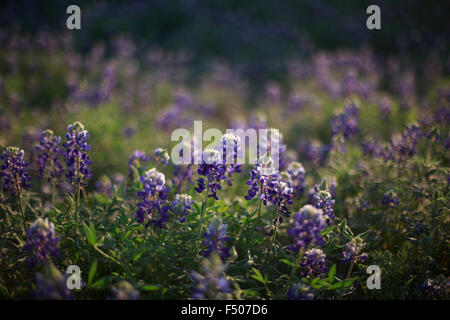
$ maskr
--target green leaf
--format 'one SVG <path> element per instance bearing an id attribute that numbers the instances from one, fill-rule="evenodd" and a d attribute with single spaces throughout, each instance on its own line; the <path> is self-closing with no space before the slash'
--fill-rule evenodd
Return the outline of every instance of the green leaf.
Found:
<path id="1" fill-rule="evenodd" d="M 145 291 L 156 291 L 160 289 L 161 288 L 157 285 L 154 285 L 150 284 L 148 285 L 144 285 L 140 287 L 140 290 Z"/>
<path id="2" fill-rule="evenodd" d="M 279 261 L 289 266 L 291 266 L 294 264 L 292 262 L 288 261 L 289 260 L 282 258 L 284 259 L 280 259 Z"/>
<path id="3" fill-rule="evenodd" d="M 256 268 L 252 268 L 252 269 L 255 274 L 250 277 L 264 284 L 266 283 L 266 280 L 264 279 L 262 275 Z"/>
<path id="4" fill-rule="evenodd" d="M 88 241 L 88 243 L 95 247 L 96 243 L 96 234 L 94 225 L 90 221 L 90 226 L 88 227 L 84 222 L 83 225 L 82 225 Z"/>
<path id="5" fill-rule="evenodd" d="M 95 259 L 91 266 L 89 271 L 88 278 L 88 286 L 90 286 L 95 275 L 97 270 L 97 267 L 98 263 Z"/>
<path id="6" fill-rule="evenodd" d="M 332 284 L 334 280 L 334 277 L 336 273 L 336 264 L 334 264 L 330 269 L 328 275 L 328 280 L 329 284 Z"/>

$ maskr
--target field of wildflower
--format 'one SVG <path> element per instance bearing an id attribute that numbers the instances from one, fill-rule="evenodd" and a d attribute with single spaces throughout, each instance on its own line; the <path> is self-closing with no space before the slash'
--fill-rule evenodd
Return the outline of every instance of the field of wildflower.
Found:
<path id="1" fill-rule="evenodd" d="M 450 126 L 450 57 L 432 51 L 418 61 L 405 54 L 385 56 L 368 46 L 328 50 L 312 49 L 306 58 L 285 58 L 287 68 L 282 81 L 272 80 L 258 86 L 223 60 L 209 60 L 198 75 L 191 72 L 194 57 L 186 52 L 144 47 L 127 35 L 115 35 L 110 42 L 94 41 L 84 53 L 77 49 L 73 34 L 39 31 L 33 35 L 0 30 L 0 299 L 294 299 L 366 299 L 448 299 L 450 284 L 449 262 Z M 239 137 L 224 132 L 235 128 L 278 129 L 280 142 L 279 170 L 267 173 L 273 162 L 272 153 L 263 151 L 245 164 L 229 164 L 224 161 L 228 146 L 237 158 Z M 175 164 L 172 160 L 172 132 L 180 127 L 192 131 L 195 121 L 202 121 L 203 129 L 219 128 L 224 134 L 214 148 L 205 148 L 211 141 L 203 141 L 200 164 Z M 265 150 L 264 141 L 259 141 L 257 150 Z M 196 152 L 190 143 L 184 151 Z"/>

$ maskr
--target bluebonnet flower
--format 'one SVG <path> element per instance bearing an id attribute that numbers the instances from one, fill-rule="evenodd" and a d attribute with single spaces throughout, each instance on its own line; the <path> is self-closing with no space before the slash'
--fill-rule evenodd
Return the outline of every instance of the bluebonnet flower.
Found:
<path id="1" fill-rule="evenodd" d="M 323 145 L 317 141 L 301 141 L 298 145 L 298 152 L 300 156 L 305 158 L 308 161 L 312 162 L 317 165 L 322 166 L 324 165 L 327 159 L 329 153 L 333 146 L 327 145 Z"/>
<path id="2" fill-rule="evenodd" d="M 191 212 L 193 203 L 194 203 L 191 196 L 186 194 L 176 194 L 176 198 L 173 202 L 172 200 L 171 209 L 176 215 L 179 219 L 180 222 L 185 222 L 186 220 L 186 216 Z"/>
<path id="3" fill-rule="evenodd" d="M 333 136 L 339 133 L 343 134 L 344 138 L 349 138 L 353 136 L 359 132 L 358 126 L 359 120 L 359 108 L 352 102 L 346 106 L 343 113 L 337 115 L 332 119 L 331 124 L 331 132 Z"/>
<path id="4" fill-rule="evenodd" d="M 311 300 L 315 297 L 311 291 L 310 287 L 300 282 L 295 284 L 288 290 L 287 295 L 287 299 L 290 300 Z"/>
<path id="5" fill-rule="evenodd" d="M 202 253 L 203 256 L 208 257 L 210 256 L 212 252 L 216 252 L 224 262 L 227 258 L 231 256 L 230 249 L 226 243 L 231 239 L 227 234 L 227 225 L 222 223 L 221 218 L 215 217 L 212 221 L 203 235 L 206 239 L 202 242 L 206 249 Z"/>
<path id="6" fill-rule="evenodd" d="M 52 130 L 48 129 L 41 132 L 39 144 L 36 148 L 38 152 L 39 175 L 42 179 L 45 175 L 46 168 L 48 172 L 47 176 L 49 180 L 55 178 L 60 177 L 63 172 L 63 167 L 59 159 L 62 154 L 60 147 L 61 137 L 55 136 Z"/>
<path id="7" fill-rule="evenodd" d="M 250 170 L 250 179 L 246 182 L 250 187 L 248 193 L 245 197 L 245 199 L 250 200 L 254 198 L 258 193 L 258 197 L 263 201 L 264 205 L 267 205 L 267 197 L 268 199 L 267 190 L 267 185 L 270 179 L 274 176 L 273 178 L 277 178 L 278 174 L 274 171 L 273 166 L 273 161 L 269 154 L 260 157 L 256 162 L 255 168 Z"/>
<path id="8" fill-rule="evenodd" d="M 226 300 L 231 299 L 230 281 L 226 280 L 225 267 L 220 258 L 215 252 L 209 258 L 204 260 L 202 264 L 202 274 L 194 272 L 191 275 L 193 279 L 196 283 L 196 287 L 193 292 L 192 298 L 196 300 Z"/>
<path id="9" fill-rule="evenodd" d="M 328 187 L 325 179 L 320 186 L 316 185 L 314 187 L 313 200 L 313 204 L 315 208 L 321 209 L 323 214 L 326 215 L 325 219 L 328 225 L 335 219 L 334 211 L 334 207 L 335 201 L 331 195 L 328 191 Z"/>
<path id="10" fill-rule="evenodd" d="M 171 207 L 168 205 L 164 205 L 168 194 L 169 189 L 165 184 L 165 178 L 164 174 L 158 171 L 154 167 L 145 172 L 144 176 L 140 176 L 140 180 L 143 186 L 143 191 L 139 191 L 138 194 L 141 200 L 138 204 L 138 209 L 136 214 L 136 218 L 138 223 L 144 224 L 147 217 L 148 221 L 145 227 L 147 227 L 151 224 L 154 224 L 162 229 L 162 224 L 168 220 L 168 211 Z"/>
<path id="11" fill-rule="evenodd" d="M 250 187 L 246 196 L 245 199 L 250 200 L 257 196 L 266 205 L 269 203 L 276 205 L 279 209 L 277 213 L 281 213 L 288 217 L 290 213 L 287 206 L 288 205 L 292 204 L 293 194 L 293 184 L 289 174 L 285 172 L 281 173 L 274 170 L 273 160 L 268 153 L 257 159 L 255 168 L 250 171 L 250 179 L 246 182 Z M 277 214 L 275 219 L 275 223 L 281 223 L 282 220 L 281 215 Z"/>
<path id="12" fill-rule="evenodd" d="M 158 161 L 162 163 L 167 166 L 169 163 L 170 157 L 166 150 L 162 148 L 157 148 L 156 147 L 155 152 L 156 161 Z"/>
<path id="13" fill-rule="evenodd" d="M 381 147 L 375 140 L 371 139 L 365 139 L 361 144 L 361 149 L 364 155 L 372 156 L 373 157 L 377 157 L 381 155 L 382 153 L 382 149 Z"/>
<path id="14" fill-rule="evenodd" d="M 317 248 L 313 248 L 306 251 L 301 266 L 306 269 L 301 275 L 306 276 L 316 277 L 323 273 L 324 273 L 328 270 L 325 266 L 326 256 L 322 249 Z"/>
<path id="15" fill-rule="evenodd" d="M 294 215 L 294 221 L 293 228 L 288 229 L 288 234 L 293 238 L 294 242 L 286 248 L 291 251 L 298 252 L 302 248 L 306 248 L 310 245 L 316 245 L 320 246 L 324 243 L 321 235 L 321 231 L 325 229 L 325 222 L 321 210 L 316 208 L 311 205 L 304 205 L 300 210 L 300 212 Z"/>
<path id="16" fill-rule="evenodd" d="M 67 142 L 62 145 L 66 149 L 65 156 L 68 169 L 66 176 L 71 184 L 84 184 L 92 177 L 92 173 L 89 167 L 92 162 L 91 161 L 87 152 L 91 147 L 87 142 L 89 135 L 88 131 L 84 129 L 84 126 L 78 121 L 68 126 L 68 131 L 66 135 Z"/>
<path id="17" fill-rule="evenodd" d="M 33 267 L 38 264 L 44 264 L 48 260 L 54 258 L 58 256 L 57 247 L 57 243 L 59 242 L 59 238 L 57 237 L 55 232 L 53 223 L 46 219 L 38 218 L 26 232 L 27 236 L 27 241 L 23 248 L 25 252 L 29 253 L 28 261 L 29 265 Z"/>
<path id="18" fill-rule="evenodd" d="M 220 153 L 216 150 L 212 149 L 205 149 L 202 154 L 202 162 L 199 166 L 198 170 L 198 174 L 202 176 L 206 177 L 206 179 L 201 177 L 197 179 L 197 187 L 194 189 L 199 193 L 203 192 L 206 188 L 208 191 L 208 197 L 212 197 L 218 201 L 217 192 L 222 188 L 220 184 L 221 180 L 226 179 L 226 171 L 225 167 L 221 163 L 221 157 Z"/>
<path id="19" fill-rule="evenodd" d="M 384 205 L 390 205 L 395 206 L 399 205 L 399 201 L 397 195 L 391 191 L 387 191 L 383 196 L 381 203 Z"/>
<path id="20" fill-rule="evenodd" d="M 6 148 L 6 149 L 0 157 L 4 164 L 0 168 L 0 176 L 3 181 L 3 189 L 5 192 L 9 192 L 13 195 L 19 194 L 20 196 L 22 190 L 30 187 L 29 181 L 32 179 L 28 173 L 28 169 L 29 163 L 25 161 L 24 155 L 25 155 L 24 151 L 16 147 L 11 146 Z"/>
<path id="21" fill-rule="evenodd" d="M 366 245 L 366 244 L 363 239 L 357 236 L 350 241 L 346 244 L 343 253 L 344 258 L 341 260 L 346 263 L 353 262 L 355 263 L 361 261 L 361 262 L 366 261 L 368 257 L 367 253 L 362 252 Z"/>
<path id="22" fill-rule="evenodd" d="M 37 272 L 35 276 L 36 282 L 36 290 L 32 293 L 33 297 L 37 299 L 54 300 L 69 300 L 74 299 L 72 292 L 68 289 L 67 284 L 67 278 L 51 263 L 46 265 L 43 274 Z"/>
<path id="23" fill-rule="evenodd" d="M 139 291 L 136 290 L 128 281 L 122 280 L 115 286 L 111 289 L 112 293 L 113 296 L 112 296 L 111 300 L 138 300 L 140 296 Z"/>
<path id="24" fill-rule="evenodd" d="M 138 164 L 143 171 L 147 168 L 141 164 L 146 163 L 149 159 L 145 153 L 144 151 L 136 150 L 135 150 L 129 159 L 128 164 L 129 175 L 132 180 L 134 177 L 134 173 L 136 169 Z"/>
<path id="25" fill-rule="evenodd" d="M 242 172 L 241 166 L 242 165 L 238 163 L 238 159 L 242 156 L 242 151 L 239 147 L 240 139 L 239 137 L 231 133 L 223 135 L 221 139 L 221 143 L 218 148 L 221 153 L 222 157 L 222 163 L 224 164 L 226 172 L 226 180 L 228 185 L 232 186 L 231 179 L 234 173 L 238 173 Z"/>
<path id="26" fill-rule="evenodd" d="M 292 183 L 294 189 L 294 193 L 298 196 L 300 196 L 304 193 L 305 187 L 305 170 L 302 164 L 299 162 L 294 161 L 294 162 L 289 163 L 287 167 L 287 172 L 289 173 Z"/>
<path id="27" fill-rule="evenodd" d="M 286 182 L 282 180 L 284 175 L 279 175 L 277 179 L 271 179 L 267 184 L 267 200 L 271 203 L 275 205 L 279 208 L 279 213 L 282 213 L 285 217 L 289 217 L 290 213 L 287 205 L 291 205 L 293 202 L 293 188 L 291 182 Z M 283 218 L 279 214 L 275 219 L 275 223 L 281 223 Z"/>
<path id="28" fill-rule="evenodd" d="M 383 159 L 388 160 L 402 161 L 415 155 L 416 153 L 416 146 L 421 136 L 419 127 L 415 125 L 408 125 L 404 131 L 401 136 L 394 135 L 391 139 L 389 147 L 383 151 Z"/>

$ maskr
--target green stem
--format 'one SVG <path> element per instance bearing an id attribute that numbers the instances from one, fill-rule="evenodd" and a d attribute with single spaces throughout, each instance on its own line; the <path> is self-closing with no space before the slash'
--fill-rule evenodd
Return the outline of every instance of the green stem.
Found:
<path id="1" fill-rule="evenodd" d="M 54 207 L 56 200 L 56 183 L 55 178 L 52 178 L 51 181 L 51 187 L 52 191 L 51 200 L 52 207 Z"/>
<path id="2" fill-rule="evenodd" d="M 259 218 L 261 213 L 262 207 L 262 202 L 263 202 L 261 198 L 261 194 L 260 193 L 259 206 L 258 211 L 257 218 Z"/>
<path id="3" fill-rule="evenodd" d="M 79 206 L 80 202 L 80 182 L 81 176 L 80 172 L 81 160 L 79 154 L 77 157 L 77 173 L 76 198 L 76 215 L 78 219 Z"/>
<path id="4" fill-rule="evenodd" d="M 305 251 L 305 247 L 302 247 L 298 253 L 298 254 L 294 263 L 291 273 L 290 277 L 289 284 L 291 283 L 294 277 L 300 263 L 303 257 Z"/>
<path id="5" fill-rule="evenodd" d="M 18 196 L 18 200 L 21 213 L 23 222 L 23 227 L 25 233 L 26 230 L 26 222 L 25 217 L 23 204 L 22 199 L 22 191 L 19 184 L 17 176 L 15 176 L 15 183 L 16 191 Z"/>
<path id="6" fill-rule="evenodd" d="M 273 244 L 274 243 L 278 228 L 280 211 L 280 206 L 278 206 L 276 215 L 275 220 L 275 228 L 271 241 L 269 245 L 268 250 L 265 261 L 266 264 L 268 261 Z"/>
<path id="7" fill-rule="evenodd" d="M 120 266 L 121 266 L 121 263 L 119 261 L 107 254 L 97 247 L 97 245 L 94 245 L 93 248 L 99 253 L 106 258 L 114 262 Z"/>
<path id="8" fill-rule="evenodd" d="M 352 272 L 355 262 L 355 260 L 353 259 L 350 264 L 349 269 L 344 280 L 344 281 L 343 285 L 345 282 L 350 276 Z M 341 297 L 342 299 L 345 293 L 345 289 L 346 288 L 342 287 L 341 292 Z"/>
<path id="9" fill-rule="evenodd" d="M 349 278 L 352 272 L 354 265 L 355 261 L 353 260 L 352 260 L 348 271 L 345 279 L 346 280 Z"/>
<path id="10" fill-rule="evenodd" d="M 200 225 L 199 234 L 198 238 L 201 239 L 202 231 L 203 230 L 204 218 L 206 212 L 206 208 L 208 199 L 209 187 L 209 182 L 208 184 L 208 188 L 207 186 L 206 191 L 203 203 L 201 216 Z"/>

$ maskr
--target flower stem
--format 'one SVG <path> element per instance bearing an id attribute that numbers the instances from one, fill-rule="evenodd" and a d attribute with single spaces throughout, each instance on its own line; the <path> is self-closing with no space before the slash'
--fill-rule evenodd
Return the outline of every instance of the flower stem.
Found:
<path id="1" fill-rule="evenodd" d="M 259 201 L 259 206 L 258 211 L 257 218 L 259 218 L 261 213 L 262 207 L 262 202 L 261 195 Z"/>
<path id="2" fill-rule="evenodd" d="M 26 230 L 26 222 L 25 217 L 23 204 L 22 199 L 22 191 L 19 184 L 17 176 L 15 176 L 15 183 L 16 191 L 18 196 L 18 200 L 21 213 L 23 222 L 23 227 L 25 233 Z"/>
<path id="3" fill-rule="evenodd" d="M 352 259 L 350 266 L 345 279 L 346 281 L 349 278 L 352 272 L 355 262 L 355 261 L 356 260 Z"/>
<path id="4" fill-rule="evenodd" d="M 110 260 L 121 266 L 121 263 L 117 260 L 111 256 L 102 251 L 101 249 L 96 246 L 98 245 L 95 245 L 93 246 L 95 250 L 101 254 L 101 255 Z"/>
<path id="5" fill-rule="evenodd" d="M 207 202 L 208 200 L 209 186 L 206 188 L 206 191 L 204 199 L 202 208 L 200 224 L 199 235 L 199 239 L 201 239 L 202 231 L 203 230 L 204 218 L 206 212 Z M 209 183 L 207 184 L 209 185 Z"/>
<path id="6" fill-rule="evenodd" d="M 294 263 L 293 268 L 292 268 L 290 277 L 289 284 L 291 283 L 294 277 L 300 263 L 303 257 L 305 251 L 305 247 L 303 246 L 298 253 L 298 254 Z"/>
<path id="7" fill-rule="evenodd" d="M 265 259 L 265 263 L 269 262 L 268 261 L 273 244 L 274 243 L 278 228 L 280 211 L 280 206 L 278 206 L 276 215 L 274 223 L 275 224 L 275 228 L 274 232 L 272 236 L 272 238 L 269 245 L 267 254 Z"/>
<path id="8" fill-rule="evenodd" d="M 80 170 L 81 163 L 80 155 L 78 155 L 77 158 L 77 170 L 76 189 L 76 216 L 78 217 L 79 206 L 80 202 L 80 182 L 81 177 Z"/>
<path id="9" fill-rule="evenodd" d="M 51 198 L 51 202 L 52 208 L 55 204 L 56 200 L 56 183 L 55 178 L 52 178 L 51 181 L 51 193 L 52 191 Z"/>

